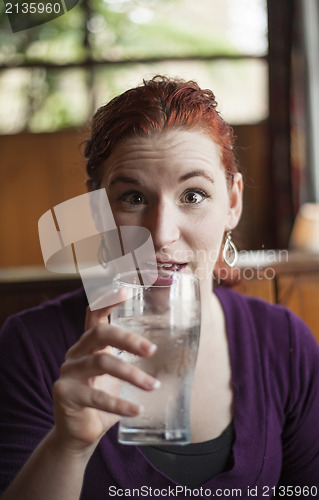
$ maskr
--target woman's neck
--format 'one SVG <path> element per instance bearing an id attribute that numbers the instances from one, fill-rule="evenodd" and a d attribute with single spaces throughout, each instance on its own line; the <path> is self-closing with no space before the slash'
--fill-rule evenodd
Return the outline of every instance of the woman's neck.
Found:
<path id="1" fill-rule="evenodd" d="M 201 314 L 202 334 L 204 335 L 208 332 L 225 332 L 225 321 L 224 312 L 220 302 L 217 296 L 213 290 L 213 284 L 211 279 L 206 279 L 201 282 L 200 292 L 201 294 Z"/>

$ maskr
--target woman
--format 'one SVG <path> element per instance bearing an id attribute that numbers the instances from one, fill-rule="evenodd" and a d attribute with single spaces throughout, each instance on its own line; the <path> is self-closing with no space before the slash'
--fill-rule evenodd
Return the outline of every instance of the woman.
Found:
<path id="1" fill-rule="evenodd" d="M 119 415 L 138 415 L 138 405 L 119 399 L 117 379 L 124 379 L 147 391 L 156 390 L 156 380 L 112 355 L 112 346 L 143 356 L 152 356 L 155 348 L 149 341 L 108 324 L 109 308 L 85 314 L 86 300 L 83 291 L 73 293 L 11 318 L 4 327 L 1 336 L 1 386 L 4 393 L 1 402 L 1 486 L 3 490 L 11 483 L 1 499 L 102 499 L 119 496 L 213 496 L 270 497 L 275 494 L 285 496 L 288 486 L 298 495 L 299 487 L 318 488 L 319 450 L 319 347 L 306 326 L 289 311 L 254 298 L 247 298 L 227 289 L 212 289 L 212 276 L 224 239 L 237 224 L 241 214 L 243 181 L 234 161 L 232 131 L 218 113 L 213 92 L 201 90 L 195 83 L 157 77 L 137 88 L 128 91 L 97 111 L 93 119 L 91 139 L 86 144 L 88 189 L 105 188 L 117 225 L 145 226 L 151 231 L 158 267 L 169 266 L 176 271 L 197 274 L 201 281 L 202 313 L 201 339 L 192 391 L 191 410 L 192 443 L 185 447 L 161 449 L 119 445 L 116 432 Z M 104 391 L 98 390 L 102 374 Z"/>

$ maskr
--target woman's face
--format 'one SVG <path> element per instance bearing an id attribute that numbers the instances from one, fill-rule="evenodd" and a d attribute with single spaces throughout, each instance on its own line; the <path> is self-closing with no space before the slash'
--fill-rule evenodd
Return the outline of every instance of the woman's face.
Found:
<path id="1" fill-rule="evenodd" d="M 101 187 L 105 187 L 117 226 L 133 225 L 146 227 L 150 231 L 155 249 L 158 268 L 169 268 L 181 272 L 191 272 L 202 278 L 210 277 L 220 250 L 224 232 L 236 226 L 241 212 L 242 182 L 240 173 L 235 175 L 233 186 L 228 189 L 224 169 L 221 163 L 219 146 L 207 135 L 195 130 L 170 129 L 164 132 L 147 136 L 133 137 L 118 145 L 105 163 L 105 168 Z"/>

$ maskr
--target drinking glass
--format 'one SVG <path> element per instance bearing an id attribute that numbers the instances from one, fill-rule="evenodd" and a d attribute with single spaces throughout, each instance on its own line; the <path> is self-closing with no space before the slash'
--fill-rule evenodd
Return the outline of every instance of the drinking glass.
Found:
<path id="1" fill-rule="evenodd" d="M 166 272 L 155 276 L 149 271 L 119 273 L 114 279 L 115 289 L 125 288 L 127 299 L 111 311 L 111 323 L 127 330 L 139 333 L 158 346 L 155 352 L 150 358 L 140 357 L 124 351 L 116 352 L 124 360 L 137 366 L 160 381 L 160 387 L 149 392 L 141 389 L 127 382 L 121 382 L 121 397 L 141 406 L 140 414 L 135 417 L 121 417 L 119 425 L 118 440 L 124 444 L 187 444 L 191 441 L 190 426 L 190 404 L 191 390 L 198 349 L 200 332 L 200 301 L 199 280 L 195 275 L 179 272 Z"/>

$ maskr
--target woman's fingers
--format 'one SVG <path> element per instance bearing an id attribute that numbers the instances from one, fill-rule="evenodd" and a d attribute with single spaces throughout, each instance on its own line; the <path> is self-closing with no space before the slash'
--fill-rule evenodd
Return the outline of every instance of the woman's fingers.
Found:
<path id="1" fill-rule="evenodd" d="M 100 297 L 95 301 L 93 305 L 95 309 L 93 310 L 89 307 L 87 308 L 85 324 L 85 330 L 91 329 L 97 325 L 102 322 L 108 323 L 108 317 L 114 307 L 115 307 L 125 300 L 127 298 L 124 288 L 110 293 L 110 291 L 106 294 L 102 292 Z M 109 301 L 111 306 L 104 307 L 104 304 Z"/>
<path id="2" fill-rule="evenodd" d="M 87 329 L 76 344 L 67 351 L 64 363 L 61 368 L 61 376 L 54 386 L 54 396 L 60 407 L 68 415 L 79 412 L 78 418 L 92 418 L 92 413 L 85 413 L 85 407 L 103 411 L 110 414 L 128 416 L 137 415 L 140 407 L 132 402 L 126 401 L 118 397 L 120 380 L 126 381 L 144 390 L 150 391 L 160 386 L 159 381 L 134 365 L 120 359 L 114 355 L 112 347 L 126 351 L 138 356 L 149 357 L 156 351 L 156 345 L 140 335 L 109 324 L 108 317 L 113 307 L 126 299 L 125 293 L 120 290 L 113 301 L 113 305 L 92 311 L 87 309 L 86 325 Z"/>
<path id="3" fill-rule="evenodd" d="M 131 383 L 142 389 L 150 391 L 158 386 L 159 382 L 153 377 L 130 363 L 123 361 L 112 355 L 105 352 L 99 352 L 94 354 L 77 359 L 72 359 L 63 364 L 61 368 L 61 373 L 62 377 L 80 381 L 84 381 L 90 378 L 106 374 Z"/>
<path id="4" fill-rule="evenodd" d="M 140 335 L 108 324 L 101 324 L 96 327 L 84 333 L 80 340 L 69 349 L 66 354 L 66 360 L 73 358 L 80 358 L 86 355 L 103 349 L 108 346 L 116 347 L 121 350 L 125 350 L 134 354 L 142 356 L 148 356 L 153 354 L 156 349 L 156 345 Z"/>
<path id="5" fill-rule="evenodd" d="M 111 395 L 101 390 L 79 384 L 73 380 L 67 379 L 59 379 L 54 385 L 53 391 L 54 397 L 60 401 L 67 409 L 68 415 L 72 407 L 75 412 L 82 408 L 91 408 L 123 416 L 135 416 L 139 414 L 140 409 L 138 405 L 128 401 L 126 401 Z"/>

